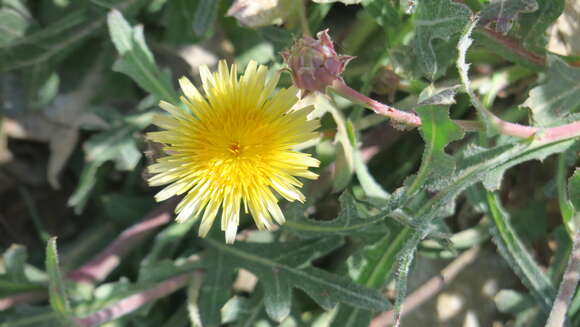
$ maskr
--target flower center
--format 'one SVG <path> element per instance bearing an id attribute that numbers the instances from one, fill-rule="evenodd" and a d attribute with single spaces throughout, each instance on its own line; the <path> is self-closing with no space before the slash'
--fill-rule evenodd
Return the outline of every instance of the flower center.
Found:
<path id="1" fill-rule="evenodd" d="M 228 150 L 236 156 L 236 157 L 240 155 L 241 147 L 238 141 L 234 143 L 230 144 Z"/>

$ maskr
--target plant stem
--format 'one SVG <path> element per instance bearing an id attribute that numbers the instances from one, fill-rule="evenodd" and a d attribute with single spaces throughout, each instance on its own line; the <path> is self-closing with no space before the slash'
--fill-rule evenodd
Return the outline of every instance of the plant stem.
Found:
<path id="1" fill-rule="evenodd" d="M 330 87 L 338 94 L 354 102 L 372 110 L 376 113 L 387 117 L 410 126 L 417 127 L 421 125 L 421 119 L 416 115 L 408 112 L 402 111 L 390 106 L 381 103 L 366 96 L 351 88 L 341 79 L 336 79 Z"/>
<path id="2" fill-rule="evenodd" d="M 568 265 L 565 272 L 556 298 L 554 302 L 547 322 L 546 327 L 560 327 L 565 325 L 567 310 L 578 284 L 580 277 L 580 232 L 575 232 L 573 235 L 573 246 Z"/>
<path id="3" fill-rule="evenodd" d="M 578 137 L 580 136 L 580 121 L 573 122 L 565 125 L 548 128 L 538 128 L 505 121 L 487 111 L 489 120 L 491 119 L 495 127 L 500 134 L 526 139 L 537 136 L 536 140 L 547 143 L 559 140 Z M 413 127 L 419 127 L 422 123 L 420 117 L 412 113 L 400 110 L 384 104 L 370 98 L 349 87 L 342 79 L 336 79 L 330 87 L 334 91 L 343 97 L 372 110 L 378 114 L 389 118 L 397 122 Z M 479 121 L 461 120 L 454 120 L 455 123 L 463 129 L 468 132 L 483 130 L 483 126 Z"/>
<path id="4" fill-rule="evenodd" d="M 132 226 L 124 231 L 100 253 L 87 263 L 79 268 L 66 274 L 68 279 L 77 282 L 89 283 L 104 280 L 108 274 L 120 264 L 122 258 L 145 239 L 151 233 L 156 229 L 170 222 L 172 218 L 171 211 L 175 204 L 175 201 L 167 201 L 166 203 L 154 209 L 140 222 Z"/>
<path id="5" fill-rule="evenodd" d="M 302 29 L 303 35 L 307 37 L 311 37 L 312 36 L 310 30 L 308 19 L 306 15 L 306 5 L 304 0 L 299 0 L 300 4 L 299 4 L 297 9 L 301 27 Z"/>
<path id="6" fill-rule="evenodd" d="M 5 297 L 0 298 L 0 311 L 5 310 L 15 305 L 22 303 L 28 303 L 40 301 L 47 299 L 47 294 L 46 290 L 38 290 L 22 293 L 16 294 Z"/>
<path id="7" fill-rule="evenodd" d="M 76 323 L 82 327 L 87 327 L 96 326 L 123 316 L 134 311 L 147 303 L 166 296 L 185 286 L 189 281 L 191 277 L 191 273 L 185 273 L 164 281 L 149 289 L 127 297 L 112 305 L 94 313 L 84 318 L 76 319 Z"/>

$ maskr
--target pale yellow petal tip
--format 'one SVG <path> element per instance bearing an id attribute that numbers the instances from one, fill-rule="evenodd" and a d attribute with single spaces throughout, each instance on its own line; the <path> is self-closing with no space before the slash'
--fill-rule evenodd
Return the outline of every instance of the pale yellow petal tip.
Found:
<path id="1" fill-rule="evenodd" d="M 189 97 L 193 97 L 197 92 L 196 93 L 197 90 L 193 84 L 187 77 L 183 76 L 179 78 L 178 82 L 182 91 L 185 96 Z"/>
<path id="2" fill-rule="evenodd" d="M 229 244 L 233 244 L 236 238 L 237 232 L 237 224 L 228 224 L 226 227 L 225 235 L 226 243 Z"/>

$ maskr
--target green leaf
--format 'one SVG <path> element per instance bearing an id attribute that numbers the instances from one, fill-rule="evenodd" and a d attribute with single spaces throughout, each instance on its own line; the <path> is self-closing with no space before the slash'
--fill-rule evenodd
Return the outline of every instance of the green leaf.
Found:
<path id="1" fill-rule="evenodd" d="M 456 94 L 462 87 L 461 85 L 457 85 L 449 87 L 435 88 L 432 84 L 422 91 L 420 95 L 419 94 L 418 105 L 422 106 L 427 105 L 451 105 L 456 103 L 455 98 Z"/>
<path id="2" fill-rule="evenodd" d="M 258 320 L 267 319 L 264 309 L 264 300 L 262 287 L 259 283 L 256 288 L 249 298 L 239 296 L 235 296 L 228 300 L 221 311 L 222 317 L 222 324 L 227 324 L 237 322 L 236 326 L 243 326 L 245 327 L 256 326 Z"/>
<path id="3" fill-rule="evenodd" d="M 0 9 L 0 49 L 9 45 L 14 41 L 18 40 L 25 36 L 27 29 L 33 24 L 30 14 L 25 6 L 19 1 L 12 1 L 16 6 L 11 6 L 9 1 L 4 1 L 2 6 Z"/>
<path id="4" fill-rule="evenodd" d="M 3 260 L 5 273 L 3 276 L 7 277 L 10 280 L 16 282 L 26 282 L 27 280 L 24 270 L 27 258 L 27 253 L 26 248 L 21 245 L 12 244 L 4 253 L 3 256 Z"/>
<path id="5" fill-rule="evenodd" d="M 546 77 L 542 84 L 532 89 L 529 94 L 529 97 L 523 105 L 529 107 L 532 112 L 535 125 L 544 127 L 560 125 L 573 120 L 573 115 L 580 112 L 580 97 L 577 96 L 580 91 L 580 68 L 571 67 L 561 59 L 555 56 L 548 56 L 548 67 Z"/>
<path id="6" fill-rule="evenodd" d="M 564 222 L 570 225 L 570 230 L 578 232 L 580 229 L 580 168 L 576 168 L 574 174 L 570 178 L 568 182 L 568 189 L 569 197 L 570 201 L 574 208 L 573 212 L 569 220 Z"/>
<path id="7" fill-rule="evenodd" d="M 219 241 L 208 239 L 204 242 L 208 245 L 208 258 L 216 258 L 223 256 L 222 264 L 216 267 L 208 267 L 207 275 L 221 273 L 223 269 L 232 273 L 235 268 L 245 268 L 257 276 L 262 284 L 265 294 L 264 299 L 266 311 L 271 318 L 279 322 L 290 314 L 291 296 L 291 289 L 295 287 L 304 291 L 317 303 L 328 311 L 338 303 L 343 303 L 357 307 L 381 312 L 389 307 L 388 301 L 377 292 L 358 285 L 347 279 L 320 269 L 309 266 L 311 261 L 328 253 L 342 244 L 341 238 L 324 238 L 290 242 L 265 244 L 255 243 L 237 243 L 233 246 L 228 246 Z M 214 309 L 221 307 L 224 303 L 215 303 Z M 217 312 L 207 312 L 206 315 L 217 315 Z M 201 301 L 204 301 L 203 288 Z"/>
<path id="8" fill-rule="evenodd" d="M 449 179 L 455 172 L 455 161 L 453 157 L 445 153 L 445 147 L 451 142 L 462 139 L 464 135 L 464 131 L 449 118 L 449 109 L 445 106 L 428 105 L 426 106 L 421 106 L 416 109 L 421 119 L 422 123 L 420 130 L 422 136 L 425 142 L 425 148 L 420 169 L 408 190 L 408 195 L 412 196 L 425 185 L 429 190 L 437 190 L 443 188 Z"/>
<path id="9" fill-rule="evenodd" d="M 480 19 L 479 23 L 485 26 L 491 23 L 495 23 L 495 31 L 499 33 L 506 34 L 511 28 L 514 22 L 518 17 L 520 13 L 530 13 L 536 11 L 539 7 L 536 0 L 494 0 L 490 4 L 480 11 Z"/>
<path id="10" fill-rule="evenodd" d="M 448 47 L 437 47 L 435 43 L 439 42 L 452 44 L 451 37 L 460 33 L 468 22 L 471 13 L 468 7 L 460 3 L 448 0 L 423 0 L 418 3 L 415 15 L 416 33 L 414 44 L 417 57 L 417 70 L 419 74 L 427 77 L 433 80 L 445 73 L 446 67 L 450 63 L 452 58 L 448 58 L 444 61 L 438 60 L 443 56 L 450 52 Z"/>
<path id="11" fill-rule="evenodd" d="M 495 296 L 494 301 L 499 311 L 503 313 L 510 313 L 515 314 L 523 311 L 534 305 L 533 299 L 528 296 L 512 290 L 502 290 Z"/>
<path id="12" fill-rule="evenodd" d="M 215 20 L 220 2 L 220 0 L 199 0 L 197 8 L 195 12 L 193 23 L 193 30 L 199 37 L 206 35 L 210 29 Z"/>
<path id="13" fill-rule="evenodd" d="M 142 156 L 137 144 L 134 134 L 149 125 L 154 114 L 150 112 L 143 112 L 126 116 L 115 122 L 111 128 L 100 133 L 94 135 L 87 140 L 83 145 L 87 162 L 81 173 L 80 180 L 76 189 L 69 199 L 68 205 L 74 207 L 76 213 L 81 213 L 98 181 L 97 176 L 99 172 L 99 168 L 107 161 L 113 161 L 117 170 L 128 171 L 134 170 Z"/>
<path id="14" fill-rule="evenodd" d="M 194 16 L 199 3 L 197 0 L 174 0 L 172 1 L 168 1 L 161 13 L 162 14 L 161 23 L 164 27 L 164 40 L 169 43 L 186 44 L 196 43 L 198 41 L 198 37 L 193 32 L 193 28 Z M 189 33 L 185 31 L 191 31 Z"/>
<path id="15" fill-rule="evenodd" d="M 67 203 L 68 206 L 73 207 L 76 214 L 80 214 L 84 209 L 90 197 L 91 193 L 93 189 L 97 183 L 98 177 L 98 169 L 101 164 L 100 162 L 92 162 L 85 165 L 82 170 L 77 187 L 73 193 L 68 200 Z"/>
<path id="16" fill-rule="evenodd" d="M 142 26 L 131 27 L 118 10 L 112 10 L 108 15 L 107 19 L 110 36 L 121 58 L 113 66 L 114 70 L 125 74 L 132 78 L 138 85 L 155 96 L 159 100 L 164 100 L 175 104 L 179 103 L 178 96 L 172 86 L 168 76 L 162 73 L 156 65 L 153 56 L 145 42 Z"/>
<path id="17" fill-rule="evenodd" d="M 357 138 L 357 134 L 351 121 L 349 120 L 346 125 L 347 129 L 347 133 L 351 142 L 353 145 L 353 154 L 352 152 L 354 170 L 361 186 L 367 197 L 377 199 L 381 199 L 385 200 L 389 197 L 389 193 L 385 191 L 369 172 L 368 168 L 363 159 Z"/>
<path id="18" fill-rule="evenodd" d="M 483 122 L 487 136 L 491 136 L 496 134 L 496 123 L 493 115 L 481 102 L 472 89 L 468 73 L 470 65 L 466 61 L 467 52 L 472 44 L 473 42 L 471 35 L 478 21 L 474 20 L 468 24 L 462 33 L 461 37 L 457 45 L 458 55 L 456 65 L 459 72 L 461 82 L 465 90 L 469 97 L 470 101 L 477 111 L 480 119 Z"/>
<path id="19" fill-rule="evenodd" d="M 189 235 L 191 229 L 197 221 L 196 219 L 189 219 L 182 223 L 169 224 L 164 230 L 158 233 L 153 241 L 153 245 L 146 256 L 141 262 L 139 275 L 140 280 L 146 277 L 151 267 L 159 264 L 159 262 L 165 259 L 169 259 L 174 256 L 179 246 L 185 237 Z"/>
<path id="20" fill-rule="evenodd" d="M 47 243 L 46 254 L 46 269 L 48 273 L 49 281 L 49 301 L 52 308 L 56 312 L 66 321 L 70 319 L 71 310 L 67 295 L 66 286 L 61 273 L 56 245 L 56 237 L 51 237 Z"/>
<path id="21" fill-rule="evenodd" d="M 397 260 L 398 262 L 396 276 L 396 295 L 394 313 L 395 326 L 400 326 L 400 316 L 403 309 L 403 301 L 407 294 L 408 276 L 420 242 L 425 237 L 419 232 L 414 232 L 406 241 L 404 247 L 398 254 Z"/>
<path id="22" fill-rule="evenodd" d="M 426 221 L 440 217 L 450 203 L 466 188 L 480 181 L 490 190 L 498 189 L 505 171 L 511 167 L 530 160 L 542 160 L 551 154 L 563 152 L 573 144 L 574 140 L 569 139 L 552 142 L 532 141 L 534 142 L 520 141 L 499 145 L 493 148 L 487 149 L 471 145 L 456 156 L 457 171 L 448 186 L 443 189 L 421 206 L 415 215 Z"/>
<path id="23" fill-rule="evenodd" d="M 311 31 L 315 31 L 320 30 L 320 26 L 325 17 L 326 17 L 332 6 L 331 4 L 319 4 L 311 7 L 314 7 L 309 9 L 308 24 Z"/>
<path id="24" fill-rule="evenodd" d="M 412 229 L 408 227 L 404 227 L 385 235 L 379 241 L 367 245 L 360 251 L 351 256 L 347 261 L 350 277 L 354 279 L 357 283 L 370 288 L 379 289 L 384 286 L 386 282 L 392 278 L 397 264 L 397 257 L 411 234 Z M 373 311 L 341 305 L 340 305 L 332 326 L 348 326 L 352 327 L 361 326 L 368 326 L 374 314 Z"/>
<path id="25" fill-rule="evenodd" d="M 374 217 L 366 217 L 359 212 L 357 205 L 352 195 L 348 192 L 344 192 L 340 198 L 341 211 L 335 219 L 331 220 L 313 220 L 305 217 L 305 210 L 304 206 L 296 204 L 289 205 L 285 212 L 288 221 L 282 227 L 295 233 L 299 237 L 303 238 L 324 237 L 333 237 L 337 235 L 351 236 L 356 234 L 359 235 L 363 234 L 382 235 L 388 233 L 387 227 L 380 223 L 384 220 L 385 215 L 381 214 Z"/>
<path id="26" fill-rule="evenodd" d="M 231 296 L 229 288 L 224 285 L 231 285 L 235 271 L 230 262 L 226 252 L 212 249 L 208 253 L 204 261 L 208 265 L 208 269 L 200 291 L 200 297 L 198 301 L 201 319 L 204 326 L 218 326 L 221 321 L 220 315 L 218 311 Z"/>
<path id="27" fill-rule="evenodd" d="M 83 146 L 86 156 L 86 161 L 101 163 L 111 160 L 115 162 L 116 169 L 120 170 L 129 171 L 133 170 L 141 158 L 141 153 L 138 148 L 133 134 L 142 127 L 128 124 L 121 126 L 115 126 L 105 131 L 95 135 L 85 142 Z M 152 115 L 148 113 L 146 114 L 141 114 L 141 118 L 148 123 L 151 119 Z"/>
<path id="28" fill-rule="evenodd" d="M 41 29 L 36 29 L 0 48 L 0 71 L 5 71 L 17 69 L 33 65 L 47 65 L 46 62 L 57 58 L 61 60 L 65 57 L 60 54 L 71 50 L 87 37 L 97 30 L 101 25 L 101 17 L 97 17 L 89 20 L 86 10 L 75 10 L 58 20 Z"/>
<path id="29" fill-rule="evenodd" d="M 367 166 L 364 162 L 361 152 L 359 148 L 355 148 L 353 152 L 353 163 L 355 172 L 359 182 L 364 191 L 366 196 L 372 198 L 385 200 L 389 197 L 389 193 L 384 190 L 382 186 L 378 183 L 370 173 Z"/>
<path id="30" fill-rule="evenodd" d="M 384 26 L 396 26 L 401 24 L 401 19 L 398 10 L 393 6 L 391 2 L 387 1 L 377 0 L 363 0 L 362 4 L 364 8 L 376 21 L 379 25 Z"/>
<path id="31" fill-rule="evenodd" d="M 57 314 L 47 306 L 39 307 L 27 305 L 17 307 L 19 309 L 13 310 L 3 311 L 0 317 L 0 327 L 40 327 L 38 326 L 47 327 L 63 327 L 63 322 Z"/>
<path id="32" fill-rule="evenodd" d="M 500 252 L 510 266 L 532 293 L 545 312 L 549 313 L 556 294 L 556 290 L 554 286 L 530 255 L 511 224 L 509 217 L 502 207 L 496 195 L 488 191 L 486 195 L 488 211 L 491 218 L 495 226 L 492 230 L 492 234 Z"/>
<path id="33" fill-rule="evenodd" d="M 331 3 L 340 2 L 347 5 L 357 4 L 361 2 L 363 0 L 313 0 L 314 2 L 319 3 Z"/>
<path id="34" fill-rule="evenodd" d="M 518 22 L 518 27 L 514 34 L 516 39 L 520 39 L 525 47 L 533 51 L 544 54 L 547 41 L 546 31 L 556 20 L 563 12 L 565 5 L 565 0 L 537 0 L 539 8 L 532 13 L 522 14 Z"/>
<path id="35" fill-rule="evenodd" d="M 340 148 L 337 152 L 337 157 L 335 163 L 335 176 L 333 184 L 333 191 L 339 192 L 345 189 L 351 181 L 354 172 L 353 157 L 354 145 L 349 137 L 348 129 L 346 120 L 342 112 L 326 97 L 321 94 L 315 93 L 313 101 L 314 105 L 321 113 L 321 115 L 327 112 L 330 113 L 337 126 L 336 140 Z"/>

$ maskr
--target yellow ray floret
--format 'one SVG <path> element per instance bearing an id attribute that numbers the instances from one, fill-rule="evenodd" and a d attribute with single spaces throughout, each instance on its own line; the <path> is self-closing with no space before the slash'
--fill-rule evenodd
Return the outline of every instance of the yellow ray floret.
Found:
<path id="1" fill-rule="evenodd" d="M 156 200 L 162 201 L 175 195 L 186 194 L 176 209 L 178 222 L 202 215 L 199 235 L 203 237 L 208 233 L 216 217 L 221 209 L 221 229 L 225 231 L 226 242 L 233 243 L 237 232 L 241 208 L 252 216 L 259 229 L 270 229 L 275 223 L 282 224 L 286 220 L 279 206 L 276 194 L 289 201 L 304 201 L 304 196 L 299 189 L 303 184 L 295 177 L 317 179 L 317 175 L 307 169 L 319 166 L 319 161 L 304 153 L 294 151 L 293 147 L 318 136 L 314 131 L 319 125 L 318 120 L 308 120 L 307 115 L 312 111 L 311 107 L 295 110 L 289 110 L 297 101 L 297 89 L 293 87 L 275 92 L 279 74 L 267 80 L 267 68 L 250 61 L 242 77 L 238 77 L 236 64 L 229 69 L 225 62 L 221 60 L 217 72 L 211 73 L 207 67 L 200 68 L 204 95 L 186 78 L 181 78 L 179 82 L 185 96 L 181 98 L 187 110 L 162 101 L 159 106 L 171 115 L 157 115 L 153 123 L 165 130 L 148 134 L 149 139 L 163 144 L 167 155 L 148 168 L 155 175 L 148 180 L 151 186 L 168 185 L 156 195 Z"/>

